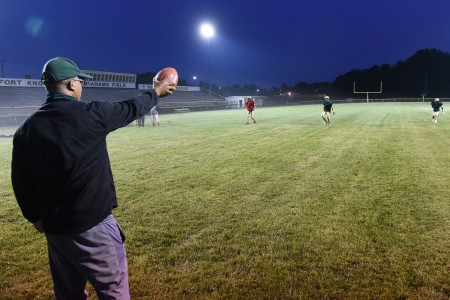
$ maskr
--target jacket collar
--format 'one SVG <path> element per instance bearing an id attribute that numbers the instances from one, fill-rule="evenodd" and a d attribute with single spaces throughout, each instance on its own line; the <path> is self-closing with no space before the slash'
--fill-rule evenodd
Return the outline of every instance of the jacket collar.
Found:
<path id="1" fill-rule="evenodd" d="M 56 92 L 48 92 L 47 95 L 46 103 L 50 103 L 58 101 L 78 101 L 73 97 L 62 93 Z"/>

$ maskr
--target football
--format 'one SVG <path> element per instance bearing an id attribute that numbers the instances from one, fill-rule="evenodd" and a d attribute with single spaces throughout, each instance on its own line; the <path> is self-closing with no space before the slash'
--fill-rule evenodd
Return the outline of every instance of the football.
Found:
<path id="1" fill-rule="evenodd" d="M 171 67 L 167 67 L 159 71 L 157 75 L 156 74 L 156 78 L 158 81 L 167 80 L 171 83 L 173 83 L 176 87 L 178 83 L 178 75 L 177 70 Z"/>

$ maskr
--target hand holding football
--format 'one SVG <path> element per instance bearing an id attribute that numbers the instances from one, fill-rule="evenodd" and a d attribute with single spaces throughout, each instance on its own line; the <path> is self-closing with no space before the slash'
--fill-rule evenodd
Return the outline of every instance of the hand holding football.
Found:
<path id="1" fill-rule="evenodd" d="M 156 79 L 159 81 L 167 80 L 176 87 L 178 83 L 178 75 L 177 70 L 171 67 L 167 67 L 159 71 L 157 75 L 156 74 Z"/>

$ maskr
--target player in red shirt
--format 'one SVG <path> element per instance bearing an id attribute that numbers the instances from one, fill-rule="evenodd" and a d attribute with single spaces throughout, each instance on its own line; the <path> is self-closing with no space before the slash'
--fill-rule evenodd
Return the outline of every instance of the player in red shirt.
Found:
<path id="1" fill-rule="evenodd" d="M 245 106 L 248 112 L 247 115 L 247 123 L 245 124 L 249 124 L 249 119 L 251 118 L 253 120 L 254 124 L 256 124 L 256 120 L 253 117 L 253 112 L 255 108 L 255 100 L 253 98 L 249 97 L 248 98 L 245 102 Z"/>

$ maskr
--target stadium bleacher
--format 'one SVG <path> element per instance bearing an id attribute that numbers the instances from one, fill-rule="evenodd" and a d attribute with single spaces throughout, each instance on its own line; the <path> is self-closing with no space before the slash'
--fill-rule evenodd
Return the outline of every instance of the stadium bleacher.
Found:
<path id="1" fill-rule="evenodd" d="M 202 91 L 182 91 L 176 90 L 173 94 L 167 97 L 160 100 L 160 112 L 165 113 L 199 111 L 207 110 L 226 109 L 226 101 L 224 97 L 216 94 L 210 94 L 206 92 Z"/>
<path id="2" fill-rule="evenodd" d="M 37 109 L 45 102 L 46 93 L 43 87 L 28 88 L 16 87 L 0 87 L 0 126 L 14 126 L 22 123 L 24 119 Z"/>
<path id="3" fill-rule="evenodd" d="M 0 126 L 17 126 L 28 116 L 37 109 L 45 102 L 46 94 L 45 88 L 41 87 L 29 87 L 25 88 L 21 87 L 0 86 Z M 214 94 L 210 95 L 209 93 L 202 91 L 184 91 L 176 90 L 173 94 L 167 97 L 160 99 L 159 105 L 161 114 L 178 112 L 212 110 L 226 108 L 226 102 L 224 97 Z M 109 101 L 116 102 L 134 97 L 144 92 L 138 89 L 97 88 L 84 87 L 82 97 L 82 102 L 101 101 Z"/>
<path id="4" fill-rule="evenodd" d="M 33 87 L 29 88 L 17 87 L 10 87 L 0 86 L 0 107 L 6 107 L 29 106 L 39 106 L 45 101 L 46 93 L 44 87 Z"/>
<path id="5" fill-rule="evenodd" d="M 136 89 L 112 89 L 88 88 L 84 88 L 82 95 L 82 102 L 100 101 L 111 102 L 116 102 L 132 98 L 141 94 L 143 92 Z"/>

